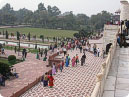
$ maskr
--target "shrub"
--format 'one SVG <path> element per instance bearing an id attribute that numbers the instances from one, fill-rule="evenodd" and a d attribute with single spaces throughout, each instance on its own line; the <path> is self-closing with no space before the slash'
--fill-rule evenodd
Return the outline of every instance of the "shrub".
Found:
<path id="1" fill-rule="evenodd" d="M 16 56 L 15 55 L 11 55 L 7 57 L 9 58 L 8 59 L 9 63 L 14 64 L 15 64 L 16 60 Z"/>
<path id="2" fill-rule="evenodd" d="M 0 63 L 0 72 L 2 75 L 7 76 L 8 73 L 10 73 L 10 66 L 8 64 L 1 62 Z"/>

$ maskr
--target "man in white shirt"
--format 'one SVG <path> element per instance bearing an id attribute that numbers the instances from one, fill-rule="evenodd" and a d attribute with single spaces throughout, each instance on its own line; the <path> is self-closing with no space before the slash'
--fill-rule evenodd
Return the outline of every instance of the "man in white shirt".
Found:
<path id="1" fill-rule="evenodd" d="M 97 50 L 98 57 L 99 57 L 100 51 L 99 47 Z"/>

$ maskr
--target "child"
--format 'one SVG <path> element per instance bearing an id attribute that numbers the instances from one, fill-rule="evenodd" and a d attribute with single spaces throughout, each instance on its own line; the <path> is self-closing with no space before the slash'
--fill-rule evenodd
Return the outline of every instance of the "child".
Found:
<path id="1" fill-rule="evenodd" d="M 49 77 L 48 76 L 49 81 L 49 85 L 51 89 L 54 85 L 53 81 L 54 83 L 54 79 L 51 73 Z"/>

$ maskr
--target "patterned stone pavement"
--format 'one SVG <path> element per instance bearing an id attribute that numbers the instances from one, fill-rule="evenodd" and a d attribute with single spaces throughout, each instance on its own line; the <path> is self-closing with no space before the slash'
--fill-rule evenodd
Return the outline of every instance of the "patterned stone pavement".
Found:
<path id="1" fill-rule="evenodd" d="M 94 57 L 94 55 L 88 52 L 86 52 L 87 57 L 86 62 L 86 63 L 84 66 L 80 66 L 80 64 L 77 65 L 79 66 L 73 67 L 70 65 L 69 67 L 65 67 L 65 68 L 62 73 L 60 71 L 54 76 L 55 80 L 54 87 L 52 89 L 48 87 L 45 87 L 44 89 L 42 82 L 39 83 L 35 86 L 22 95 L 21 97 L 86 97 L 90 96 L 95 86 L 96 81 L 96 76 L 100 71 L 101 63 L 104 62 L 105 59 L 103 59 L 100 57 Z M 80 50 L 72 52 L 70 50 L 69 53 L 71 58 L 77 54 L 80 56 L 82 56 L 82 53 L 79 53 L 79 51 Z"/>

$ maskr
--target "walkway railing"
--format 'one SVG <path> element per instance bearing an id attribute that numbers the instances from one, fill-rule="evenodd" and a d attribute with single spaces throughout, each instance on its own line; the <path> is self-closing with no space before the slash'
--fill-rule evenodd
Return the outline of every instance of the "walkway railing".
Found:
<path id="1" fill-rule="evenodd" d="M 104 90 L 104 88 L 107 76 L 109 72 L 110 67 L 112 63 L 113 57 L 115 53 L 116 49 L 117 39 L 115 39 L 113 45 L 111 45 L 111 49 L 110 47 L 109 52 L 106 60 L 103 64 L 102 62 L 101 71 L 101 73 L 97 74 L 96 78 L 96 82 L 97 82 L 95 87 L 92 93 L 91 97 L 102 97 Z"/>

